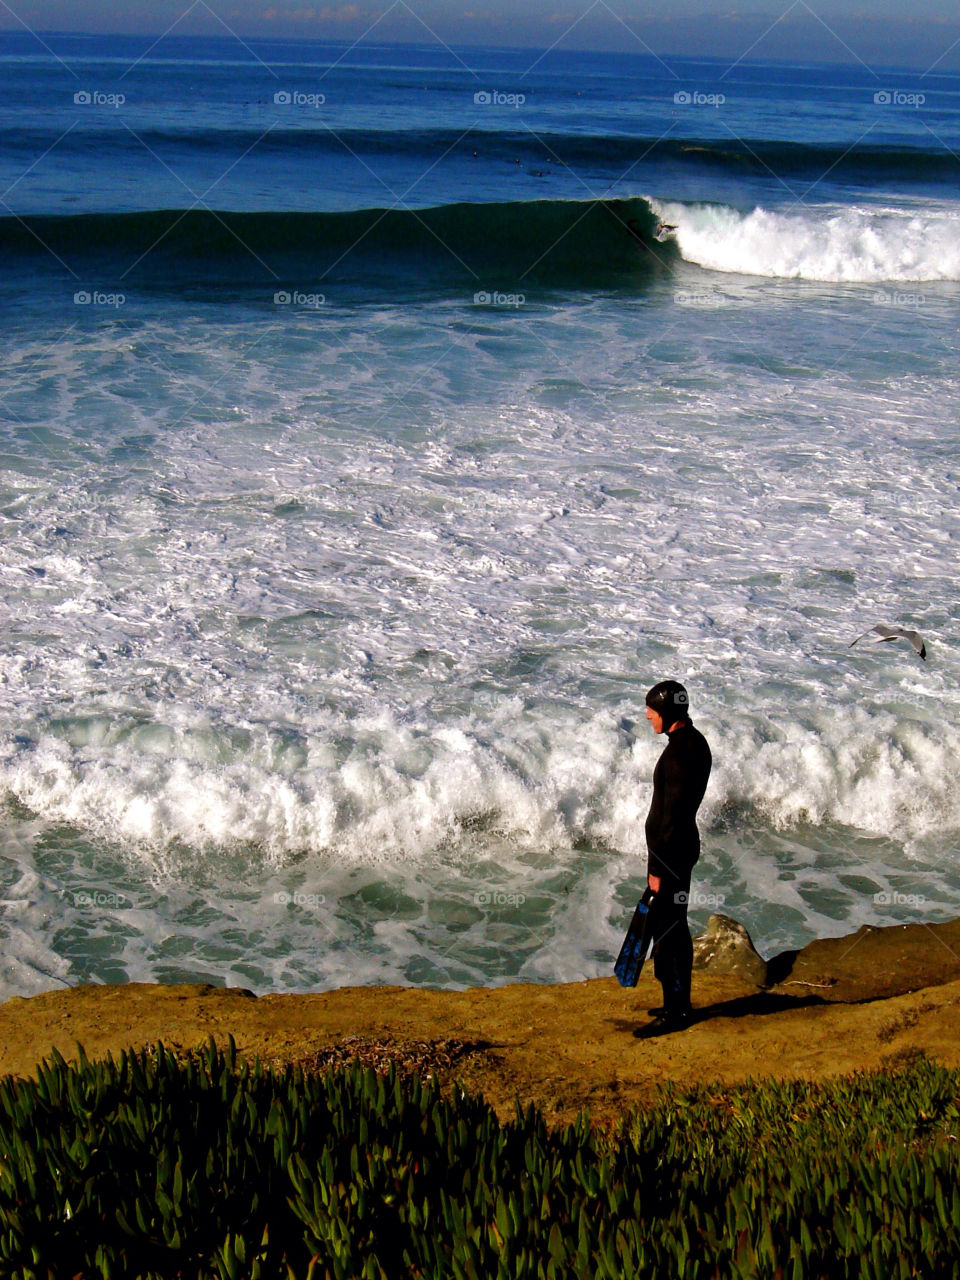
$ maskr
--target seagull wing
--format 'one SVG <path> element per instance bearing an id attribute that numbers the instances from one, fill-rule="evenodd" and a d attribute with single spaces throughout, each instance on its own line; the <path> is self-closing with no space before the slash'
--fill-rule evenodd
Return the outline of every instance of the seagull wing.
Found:
<path id="1" fill-rule="evenodd" d="M 926 659 L 926 649 L 922 638 L 917 631 L 896 627 L 892 627 L 885 624 L 877 624 L 854 639 L 848 647 L 852 647 L 860 640 L 872 633 L 876 634 L 879 642 L 886 642 L 901 638 L 908 640 L 914 649 L 922 659 Z"/>
<path id="2" fill-rule="evenodd" d="M 869 636 L 879 628 L 875 627 L 857 636 L 853 641 L 851 641 L 848 647 L 852 647 L 858 643 L 861 640 Z"/>
<path id="3" fill-rule="evenodd" d="M 915 630 L 902 629 L 899 633 L 903 638 L 908 640 L 914 649 L 922 659 L 926 659 L 926 651 L 924 642 L 919 633 Z"/>

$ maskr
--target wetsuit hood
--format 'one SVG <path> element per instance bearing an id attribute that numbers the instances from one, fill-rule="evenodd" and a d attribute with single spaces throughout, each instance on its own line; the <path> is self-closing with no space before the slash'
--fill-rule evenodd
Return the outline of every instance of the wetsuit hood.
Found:
<path id="1" fill-rule="evenodd" d="M 646 695 L 646 705 L 650 707 L 662 718 L 664 731 L 668 733 L 670 728 L 677 720 L 689 722 L 689 698 L 685 686 L 674 680 L 664 680 L 653 686 Z"/>

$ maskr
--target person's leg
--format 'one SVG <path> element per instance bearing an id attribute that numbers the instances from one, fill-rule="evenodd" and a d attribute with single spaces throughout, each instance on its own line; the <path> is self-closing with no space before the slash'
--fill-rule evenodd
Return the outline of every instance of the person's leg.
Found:
<path id="1" fill-rule="evenodd" d="M 665 1007 L 669 1010 L 688 1017 L 691 1010 L 691 998 L 693 946 L 686 915 L 686 909 L 684 909 L 682 921 L 678 920 L 677 926 L 671 933 L 671 967 L 668 979 L 670 990 L 669 1002 L 665 996 Z"/>
<path id="2" fill-rule="evenodd" d="M 687 1016 L 690 1011 L 690 994 L 692 975 L 693 947 L 687 919 L 687 904 L 689 892 L 689 876 L 663 876 L 658 898 L 655 929 L 654 974 L 662 986 L 664 1015 L 671 1017 Z"/>

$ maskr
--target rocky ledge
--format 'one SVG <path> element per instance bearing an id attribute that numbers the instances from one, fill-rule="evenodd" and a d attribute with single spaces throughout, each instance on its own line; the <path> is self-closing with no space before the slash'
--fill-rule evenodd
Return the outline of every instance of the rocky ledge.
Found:
<path id="1" fill-rule="evenodd" d="M 513 1116 L 516 1099 L 538 1103 L 551 1121 L 566 1122 L 585 1108 L 597 1124 L 613 1124 L 629 1106 L 651 1101 L 662 1082 L 731 1084 L 749 1078 L 824 1078 L 840 1073 L 884 1067 L 924 1052 L 950 1066 L 960 1066 L 960 922 L 861 929 L 846 937 L 822 940 L 764 962 L 741 925 L 716 916 L 696 944 L 695 1021 L 688 1029 L 650 1041 L 637 1041 L 631 1033 L 648 1020 L 647 1009 L 660 1001 L 649 963 L 636 990 L 622 990 L 612 977 L 558 985 L 523 984 L 458 991 L 393 987 L 344 988 L 322 993 L 255 996 L 240 989 L 201 985 L 80 986 L 0 1004 L 0 1073 L 31 1074 L 36 1062 L 55 1049 L 69 1059 L 80 1043 L 90 1057 L 157 1042 L 184 1049 L 233 1036 L 241 1053 L 277 1065 L 299 1063 L 312 1070 L 356 1058 L 379 1070 L 393 1064 L 483 1093 L 505 1119 Z"/>

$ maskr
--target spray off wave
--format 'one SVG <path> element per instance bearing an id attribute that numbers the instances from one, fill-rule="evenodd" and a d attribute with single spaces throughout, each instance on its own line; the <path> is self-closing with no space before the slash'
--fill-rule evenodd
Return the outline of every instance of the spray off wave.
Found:
<path id="1" fill-rule="evenodd" d="M 783 210 L 758 207 L 746 212 L 720 204 L 690 204 L 652 200 L 651 205 L 665 223 L 677 226 L 673 236 L 683 259 L 709 270 L 732 274 L 841 283 L 904 283 L 960 280 L 960 207 L 945 206 L 903 210 L 886 207 L 822 206 Z"/>

